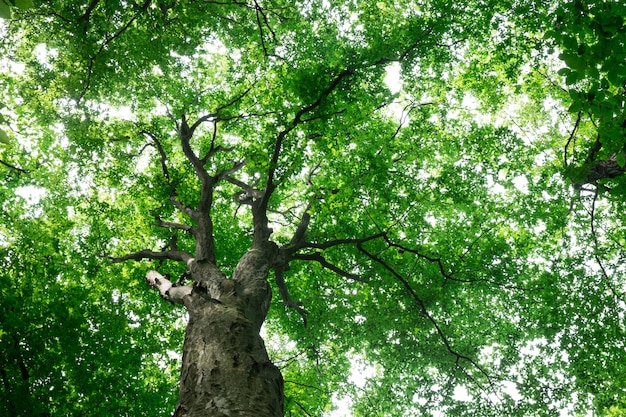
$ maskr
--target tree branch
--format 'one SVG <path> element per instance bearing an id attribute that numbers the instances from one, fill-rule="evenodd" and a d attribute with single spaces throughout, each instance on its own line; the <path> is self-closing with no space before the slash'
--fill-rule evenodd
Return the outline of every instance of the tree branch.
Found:
<path id="1" fill-rule="evenodd" d="M 223 178 L 232 184 L 237 186 L 242 189 L 245 194 L 249 197 L 255 199 L 259 199 L 263 197 L 263 192 L 254 188 L 251 186 L 239 180 L 228 175 Z"/>
<path id="2" fill-rule="evenodd" d="M 223 179 L 227 179 L 230 175 L 244 167 L 246 163 L 245 161 L 242 161 L 234 163 L 232 168 L 226 169 L 220 172 L 216 175 L 216 181 L 219 181 Z"/>
<path id="3" fill-rule="evenodd" d="M 433 257 L 422 253 L 417 250 L 409 248 L 405 246 L 392 242 L 389 238 L 385 236 L 385 240 L 390 247 L 394 247 L 400 250 L 414 254 L 418 257 L 426 260 L 437 265 L 442 276 L 447 279 L 451 279 L 455 272 L 447 272 L 440 257 Z"/>
<path id="4" fill-rule="evenodd" d="M 564 167 L 568 167 L 568 149 L 574 138 L 576 132 L 578 128 L 581 121 L 582 115 L 582 111 L 581 109 L 578 113 L 576 121 L 574 126 L 566 143 L 564 147 Z"/>
<path id="5" fill-rule="evenodd" d="M 323 102 L 327 98 L 334 92 L 343 80 L 352 76 L 356 73 L 356 69 L 348 67 L 343 70 L 332 80 L 330 84 L 318 97 L 314 102 L 301 108 L 295 115 L 289 126 L 282 130 L 277 136 L 270 161 L 265 186 L 264 195 L 253 210 L 253 215 L 255 223 L 255 233 L 253 242 L 261 243 L 259 242 L 269 239 L 270 232 L 267 226 L 267 210 L 269 201 L 276 186 L 274 179 L 284 140 L 288 134 L 300 124 L 320 117 L 313 117 L 304 120 L 304 115 L 319 107 Z M 431 33 L 436 25 L 432 25 L 423 36 L 418 39 L 406 49 L 402 53 L 398 58 L 382 58 L 372 63 L 360 67 L 359 69 L 363 69 L 375 67 L 396 61 L 400 62 L 404 60 L 412 50 L 416 48 L 425 36 Z"/>
<path id="6" fill-rule="evenodd" d="M 284 278 L 284 265 L 276 265 L 274 268 L 275 281 L 279 290 L 282 299 L 286 307 L 291 308 L 297 311 L 301 315 L 303 322 L 305 328 L 307 325 L 307 315 L 311 313 L 302 307 L 302 303 L 294 301 L 291 297 Z"/>
<path id="7" fill-rule="evenodd" d="M 172 260 L 187 263 L 193 259 L 193 256 L 187 252 L 179 250 L 174 250 L 159 252 L 157 252 L 146 249 L 120 257 L 107 257 L 114 263 L 118 263 L 130 260 L 140 261 L 145 259 L 154 260 Z"/>
<path id="8" fill-rule="evenodd" d="M 172 222 L 162 221 L 158 216 L 156 219 L 156 224 L 158 227 L 162 227 L 164 228 L 181 230 L 189 233 L 194 234 L 194 230 L 192 226 L 187 225 L 174 222 Z"/>
<path id="9" fill-rule="evenodd" d="M 468 356 L 462 354 L 453 349 L 447 337 L 433 316 L 429 313 L 423 300 L 419 297 L 406 278 L 405 278 L 382 259 L 374 254 L 366 250 L 361 244 L 357 244 L 357 248 L 371 260 L 379 265 L 394 276 L 403 285 L 405 289 L 418 306 L 421 314 L 432 324 L 448 352 L 456 357 L 457 366 L 460 360 L 465 360 L 477 369 L 482 374 L 486 377 L 489 383 L 493 388 L 493 383 L 489 374 L 474 360 Z M 475 383 L 480 386 L 478 382 L 474 380 Z M 470 375 L 467 376 L 473 379 Z"/>
<path id="10" fill-rule="evenodd" d="M 599 193 L 596 189 L 592 203 L 591 212 L 591 216 L 590 220 L 592 240 L 594 245 L 594 257 L 599 267 L 604 281 L 606 285 L 615 298 L 623 303 L 626 302 L 624 298 L 624 292 L 620 293 L 613 284 L 599 255 L 599 243 L 597 235 L 597 231 L 595 225 L 595 218 L 596 220 L 595 212 L 596 204 Z"/>
<path id="11" fill-rule="evenodd" d="M 337 274 L 338 275 L 351 280 L 361 282 L 367 282 L 367 280 L 358 275 L 353 274 L 343 270 L 336 266 L 330 263 L 319 253 L 313 253 L 309 254 L 295 254 L 290 258 L 294 260 L 309 261 L 314 261 L 319 263 L 323 267 Z"/>
<path id="12" fill-rule="evenodd" d="M 379 232 L 379 233 L 363 238 L 355 238 L 339 239 L 328 241 L 322 243 L 306 242 L 287 247 L 285 249 L 288 255 L 291 255 L 297 252 L 298 250 L 307 248 L 314 249 L 318 249 L 325 250 L 337 246 L 348 244 L 360 244 L 386 236 L 386 232 Z"/>
<path id="13" fill-rule="evenodd" d="M 189 126 L 185 115 L 181 115 L 181 122 L 179 128 L 179 136 L 184 154 L 191 163 L 197 176 L 202 181 L 203 187 L 212 187 L 215 181 L 210 176 L 204 167 L 204 164 L 195 153 L 191 147 L 190 141 L 196 128 L 205 118 L 208 118 L 213 115 L 204 116 L 194 123 L 191 127 Z"/>
<path id="14" fill-rule="evenodd" d="M 141 130 L 140 133 L 146 136 L 151 139 L 160 155 L 160 162 L 163 174 L 169 185 L 171 189 L 175 189 L 171 183 L 171 178 L 169 174 L 169 171 L 167 167 L 167 156 L 161 143 L 156 137 L 155 135 L 150 132 L 145 130 Z"/>
<path id="15" fill-rule="evenodd" d="M 107 36 L 98 50 L 90 59 L 88 66 L 87 80 L 85 80 L 85 84 L 77 100 L 79 102 L 81 102 L 90 86 L 94 63 L 97 58 L 111 42 L 123 34 L 133 23 L 139 16 L 142 13 L 146 11 L 152 2 L 152 0 L 145 0 L 137 12 L 132 17 L 129 21 L 110 37 Z M 93 8 L 88 7 L 87 12 L 82 16 L 87 18 L 85 22 L 88 21 L 92 11 L 98 1 L 92 1 Z"/>
<path id="16" fill-rule="evenodd" d="M 151 270 L 147 272 L 145 279 L 151 288 L 156 289 L 159 291 L 162 298 L 176 304 L 184 304 L 184 298 L 191 294 L 193 286 L 192 285 L 174 286 L 171 281 L 155 270 Z"/>
<path id="17" fill-rule="evenodd" d="M 17 171 L 23 173 L 28 174 L 30 171 L 17 167 L 6 162 L 2 160 L 0 160 L 0 164 L 1 164 L 9 168 Z"/>
<path id="18" fill-rule="evenodd" d="M 196 219 L 198 217 L 198 213 L 196 211 L 180 202 L 177 198 L 177 194 L 173 194 L 175 195 L 170 196 L 170 202 L 181 212 L 185 214 L 192 219 Z"/>
<path id="19" fill-rule="evenodd" d="M 302 216 L 299 224 L 291 240 L 290 241 L 289 245 L 296 245 L 301 244 L 306 242 L 306 233 L 311 217 L 308 211 L 310 207 L 310 203 L 305 210 Z"/>

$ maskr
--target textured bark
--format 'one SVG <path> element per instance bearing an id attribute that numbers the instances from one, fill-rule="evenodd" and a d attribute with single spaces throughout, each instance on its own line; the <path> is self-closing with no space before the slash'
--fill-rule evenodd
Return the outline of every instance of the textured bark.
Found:
<path id="1" fill-rule="evenodd" d="M 174 417 L 204 416 L 219 417 L 283 417 L 283 381 L 280 371 L 271 363 L 259 332 L 268 310 L 271 298 L 271 293 L 267 278 L 273 255 L 271 251 L 253 249 L 243 256 L 231 279 L 227 279 L 212 263 L 192 260 L 188 266 L 196 284 L 191 294 L 183 299 L 189 313 L 189 320 L 186 333 L 181 374 L 179 399 Z"/>
<path id="2" fill-rule="evenodd" d="M 625 173 L 625 168 L 621 166 L 617 163 L 616 155 L 613 155 L 611 158 L 604 160 L 597 161 L 590 170 L 584 183 L 593 183 L 598 180 L 602 179 L 606 179 L 615 178 Z"/>

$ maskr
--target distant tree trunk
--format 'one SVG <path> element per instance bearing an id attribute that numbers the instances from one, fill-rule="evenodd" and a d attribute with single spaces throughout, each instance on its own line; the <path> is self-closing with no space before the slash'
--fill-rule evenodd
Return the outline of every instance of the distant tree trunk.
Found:
<path id="1" fill-rule="evenodd" d="M 189 318 L 184 345 L 179 397 L 174 417 L 253 417 L 283 417 L 283 380 L 279 369 L 271 363 L 259 332 L 268 310 L 271 299 L 271 292 L 267 279 L 272 260 L 271 252 L 252 248 L 240 261 L 231 279 L 226 279 L 212 262 L 192 260 L 188 265 L 195 284 L 191 293 L 184 298 L 183 302 L 189 312 Z"/>
<path id="2" fill-rule="evenodd" d="M 595 162 L 595 163 L 590 170 L 586 179 L 586 183 L 593 183 L 598 180 L 602 179 L 606 179 L 615 178 L 625 173 L 625 168 L 621 166 L 617 163 L 616 155 L 614 155 L 608 159 Z"/>

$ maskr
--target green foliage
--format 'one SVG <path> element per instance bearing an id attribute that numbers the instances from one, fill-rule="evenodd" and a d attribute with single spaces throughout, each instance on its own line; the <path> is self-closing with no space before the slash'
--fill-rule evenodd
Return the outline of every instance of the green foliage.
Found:
<path id="1" fill-rule="evenodd" d="M 581 113 L 589 116 L 597 126 L 597 132 L 606 154 L 611 155 L 624 149 L 624 88 L 626 84 L 626 23 L 624 19 L 626 12 L 626 6 L 617 2 L 590 2 L 573 1 L 565 4 L 557 9 L 554 29 L 545 34 L 561 52 L 558 57 L 566 66 L 557 72 L 565 78 L 571 102 L 568 111 L 575 114 Z M 620 158 L 621 166 L 625 162 Z"/>
<path id="2" fill-rule="evenodd" d="M 168 415 L 174 408 L 185 317 L 149 290 L 141 278 L 154 267 L 174 278 L 183 275 L 185 267 L 169 260 L 111 265 L 107 259 L 144 249 L 159 251 L 175 242 L 179 250 L 195 251 L 193 236 L 157 223 L 183 224 L 187 220 L 170 202 L 173 192 L 182 205 L 197 206 L 201 185 L 180 144 L 179 131 L 183 114 L 190 123 L 210 114 L 195 130 L 189 146 L 200 155 L 211 154 L 204 165 L 211 176 L 227 172 L 237 181 L 221 181 L 213 192 L 212 211 L 218 266 L 229 275 L 252 240 L 253 219 L 238 181 L 262 191 L 271 172 L 277 186 L 268 204 L 273 241 L 288 246 L 305 210 L 312 216 L 306 238 L 311 245 L 300 250 L 284 274 L 291 296 L 310 312 L 305 328 L 300 315 L 282 303 L 277 285 L 265 329 L 272 358 L 285 374 L 285 415 L 331 415 L 334 400 L 350 398 L 353 416 L 486 416 L 621 415 L 626 388 L 624 346 L 625 183 L 622 176 L 584 185 L 593 163 L 612 157 L 624 168 L 625 7 L 618 2 L 478 1 L 384 1 L 232 2 L 163 1 L 119 2 L 54 0 L 45 2 L 11 1 L 14 20 L 1 27 L 0 108 L 0 390 L 2 415 Z M 389 69 L 398 67 L 401 87 L 393 93 L 384 80 Z M 0 0 L 0 16 L 10 18 L 9 2 Z M 569 181 L 590 187 L 572 193 Z M 279 137 L 282 141 L 276 161 L 272 159 Z"/>

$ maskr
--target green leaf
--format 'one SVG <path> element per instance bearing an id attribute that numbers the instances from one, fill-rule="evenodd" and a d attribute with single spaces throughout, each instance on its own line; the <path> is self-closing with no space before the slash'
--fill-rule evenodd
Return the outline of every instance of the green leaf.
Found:
<path id="1" fill-rule="evenodd" d="M 570 106 L 568 109 L 568 112 L 571 113 L 577 113 L 582 109 L 583 105 L 584 104 L 580 101 L 574 101 Z"/>
<path id="2" fill-rule="evenodd" d="M 579 78 L 579 73 L 575 71 L 571 71 L 567 74 L 566 79 L 566 85 L 571 85 L 577 82 Z"/>
<path id="3" fill-rule="evenodd" d="M 15 6 L 21 9 L 28 9 L 34 7 L 34 5 L 33 0 L 14 0 L 15 2 Z"/>
<path id="4" fill-rule="evenodd" d="M 10 19 L 12 18 L 12 14 L 11 7 L 7 2 L 7 0 L 0 0 L 0 18 L 6 19 Z"/>
<path id="5" fill-rule="evenodd" d="M 566 76 L 570 74 L 571 70 L 570 68 L 565 67 L 558 70 L 557 73 L 558 74 L 562 76 Z"/>
<path id="6" fill-rule="evenodd" d="M 563 46 L 567 49 L 572 50 L 576 50 L 578 46 L 578 45 L 577 41 L 575 37 L 570 35 L 565 35 L 562 40 Z"/>
<path id="7" fill-rule="evenodd" d="M 575 54 L 567 53 L 563 53 L 559 55 L 559 58 L 565 62 L 567 66 L 575 70 L 583 71 L 586 69 L 587 65 L 586 61 Z"/>
<path id="8" fill-rule="evenodd" d="M 621 86 L 623 83 L 623 75 L 620 73 L 618 68 L 613 68 L 607 72 L 607 78 L 610 83 L 615 86 Z"/>
<path id="9" fill-rule="evenodd" d="M 618 165 L 623 169 L 626 164 L 626 155 L 625 157 L 623 153 L 618 153 L 616 156 L 616 161 Z"/>
<path id="10" fill-rule="evenodd" d="M 2 130 L 0 128 L 0 143 L 8 144 L 10 143 L 10 139 L 6 133 Z"/>

